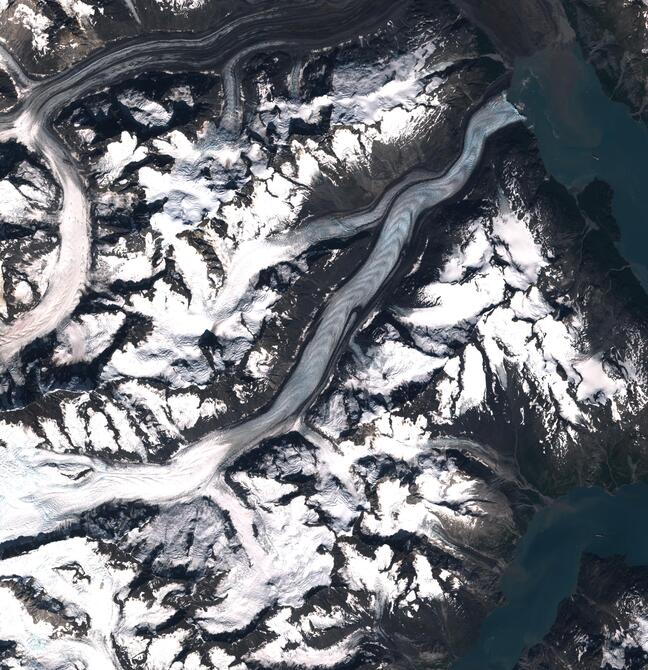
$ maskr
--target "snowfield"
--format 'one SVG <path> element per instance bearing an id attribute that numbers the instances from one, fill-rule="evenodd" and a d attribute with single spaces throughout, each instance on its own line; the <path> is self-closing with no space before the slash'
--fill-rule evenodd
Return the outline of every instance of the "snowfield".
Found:
<path id="1" fill-rule="evenodd" d="M 501 599 L 499 580 L 532 514 L 563 486 L 628 469 L 642 472 L 642 418 L 646 403 L 646 329 L 602 268 L 587 262 L 587 235 L 601 233 L 592 224 L 580 229 L 558 191 L 551 189 L 532 137 L 504 89 L 507 64 L 451 3 L 377 3 L 356 13 L 356 4 L 236 7 L 220 16 L 214 30 L 145 34 L 148 18 L 136 0 L 113 6 L 57 0 L 69 34 L 62 43 L 47 9 L 1 6 L 0 16 L 32 37 L 35 62 L 55 64 L 65 49 L 79 48 L 79 58 L 55 75 L 29 76 L 7 43 L 0 44 L 0 67 L 17 89 L 13 105 L 0 118 L 0 217 L 6 238 L 0 244 L 0 482 L 0 668 L 50 670 L 66 668 L 167 670 L 451 666 Z M 645 644 L 646 621 L 637 611 L 628 634 L 605 633 L 601 653 L 610 667 L 619 667 L 626 647 Z M 212 6 L 202 0 L 161 1 L 151 10 L 175 16 L 173 26 L 211 16 Z M 98 38 L 117 8 L 144 34 L 101 47 Z M 84 58 L 91 34 L 98 48 Z"/>

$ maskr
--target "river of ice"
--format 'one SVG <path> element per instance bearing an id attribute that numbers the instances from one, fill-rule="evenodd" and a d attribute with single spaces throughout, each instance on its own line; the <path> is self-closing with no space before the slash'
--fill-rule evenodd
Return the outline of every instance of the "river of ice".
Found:
<path id="1" fill-rule="evenodd" d="M 359 315 L 372 301 L 396 269 L 419 217 L 426 210 L 457 194 L 466 184 L 479 160 L 488 137 L 502 128 L 520 120 L 519 114 L 502 94 L 483 105 L 472 117 L 466 130 L 462 153 L 446 173 L 439 177 L 415 183 L 405 188 L 391 190 L 392 201 L 377 203 L 374 214 L 383 212 L 382 223 L 372 250 L 362 266 L 330 299 L 286 382 L 269 408 L 235 427 L 215 432 L 182 450 L 166 464 L 115 465 L 84 456 L 63 455 L 32 448 L 17 438 L 0 455 L 0 507 L 3 511 L 3 522 L 0 528 L 0 543 L 52 531 L 75 520 L 81 513 L 112 501 L 140 501 L 157 504 L 205 495 L 222 500 L 224 483 L 220 475 L 228 464 L 263 440 L 299 426 L 305 409 L 321 387 L 340 347 L 355 325 Z"/>

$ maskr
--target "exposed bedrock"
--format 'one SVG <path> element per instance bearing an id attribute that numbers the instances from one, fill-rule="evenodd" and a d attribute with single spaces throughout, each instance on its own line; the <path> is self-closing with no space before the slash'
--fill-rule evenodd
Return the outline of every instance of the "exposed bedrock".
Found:
<path id="1" fill-rule="evenodd" d="M 475 0 L 453 0 L 453 2 L 470 20 L 483 29 L 501 53 L 505 54 L 510 59 L 526 56 L 549 46 L 568 42 L 574 37 L 560 0 L 523 0 L 519 2 L 511 2 L 507 0 L 485 3 Z"/>
<path id="2" fill-rule="evenodd" d="M 34 471 L 29 491 L 24 490 L 11 492 L 7 486 L 3 504 L 16 515 L 13 521 L 6 520 L 2 532 L 4 541 L 27 534 L 34 535 L 54 530 L 63 522 L 73 520 L 79 513 L 110 501 L 142 500 L 153 503 L 182 498 L 208 487 L 220 468 L 262 440 L 286 431 L 299 422 L 300 415 L 321 386 L 339 348 L 377 292 L 395 269 L 417 219 L 425 210 L 453 196 L 463 188 L 478 161 L 487 138 L 496 131 L 519 120 L 519 115 L 501 95 L 483 105 L 471 119 L 466 132 L 462 154 L 442 177 L 415 185 L 397 195 L 386 214 L 377 239 L 367 259 L 357 273 L 335 293 L 322 313 L 293 370 L 268 409 L 239 426 L 209 436 L 185 449 L 164 466 L 138 465 L 115 467 L 80 456 L 66 460 L 66 456 L 40 452 L 31 464 Z M 51 488 L 45 481 L 54 475 Z"/>
<path id="3" fill-rule="evenodd" d="M 470 649 L 484 620 L 503 602 L 499 582 L 531 520 L 551 499 L 577 486 L 597 484 L 609 489 L 648 477 L 647 298 L 614 244 L 619 236 L 610 187 L 596 180 L 575 197 L 548 175 L 531 132 L 506 96 L 510 63 L 543 47 L 573 39 L 559 5 L 550 2 L 484 3 L 457 1 L 287 3 L 114 0 L 101 4 L 48 0 L 38 24 L 26 25 L 32 0 L 20 0 L 25 9 L 3 8 L 10 39 L 0 53 L 0 92 L 10 104 L 0 118 L 0 248 L 12 264 L 3 263 L 0 344 L 0 605 L 0 667 L 40 670 L 81 667 L 103 670 L 249 670 L 321 668 L 447 668 Z M 586 643 L 566 645 L 584 626 L 558 627 L 521 661 L 536 669 L 566 650 L 594 663 L 640 659 L 641 611 L 621 612 L 622 592 L 641 593 L 641 574 L 585 562 L 579 591 L 562 609 L 582 620 L 581 604 L 591 597 L 610 630 L 588 627 Z M 636 637 L 621 637 L 610 628 L 616 624 Z"/>
<path id="4" fill-rule="evenodd" d="M 340 25 L 348 25 L 354 33 L 362 26 L 349 19 L 363 15 L 354 4 L 349 14 L 338 8 L 329 8 L 322 17 L 308 16 L 313 22 L 305 25 L 300 15 L 281 14 L 281 19 L 277 21 L 276 11 L 270 10 L 234 20 L 210 34 L 186 38 L 147 39 L 100 52 L 79 65 L 34 85 L 26 99 L 20 102 L 17 108 L 0 119 L 0 138 L 10 139 L 19 136 L 33 151 L 42 152 L 63 190 L 63 208 L 61 214 L 61 245 L 56 269 L 44 298 L 30 313 L 5 329 L 0 336 L 0 355 L 5 364 L 28 343 L 45 335 L 71 314 L 86 286 L 90 243 L 89 207 L 84 186 L 71 157 L 62 146 L 50 126 L 65 105 L 118 77 L 123 78 L 151 68 L 153 62 L 156 68 L 199 69 L 209 65 L 224 68 L 225 108 L 222 123 L 226 131 L 239 133 L 237 65 L 239 60 L 257 49 L 284 44 L 298 44 L 301 49 L 326 45 L 332 39 L 336 42 L 344 39 L 344 31 L 340 31 Z M 366 12 L 367 28 L 380 24 L 390 15 L 385 6 L 379 11 Z M 289 36 L 276 40 L 269 39 L 274 32 Z M 228 49 L 235 49 L 234 54 L 228 54 Z"/>

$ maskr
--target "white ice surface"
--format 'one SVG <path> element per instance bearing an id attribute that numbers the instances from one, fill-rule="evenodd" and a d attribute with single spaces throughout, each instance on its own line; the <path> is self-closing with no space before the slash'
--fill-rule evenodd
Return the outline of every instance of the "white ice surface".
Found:
<path id="1" fill-rule="evenodd" d="M 31 7 L 23 3 L 20 3 L 15 6 L 13 15 L 11 19 L 14 22 L 19 22 L 31 33 L 35 50 L 42 55 L 50 50 L 49 38 L 47 32 L 52 24 L 51 20 L 42 13 L 37 12 Z"/>
<path id="2" fill-rule="evenodd" d="M 5 364 L 19 352 L 24 345 L 55 330 L 71 313 L 77 304 L 86 282 L 90 256 L 89 223 L 89 207 L 80 177 L 68 165 L 64 151 L 56 145 L 44 130 L 37 123 L 27 112 L 18 118 L 12 132 L 26 142 L 30 149 L 41 152 L 63 193 L 63 204 L 59 216 L 59 232 L 60 240 L 57 258 L 46 292 L 36 307 L 15 319 L 11 324 L 0 329 L 0 362 Z"/>
<path id="3" fill-rule="evenodd" d="M 145 97 L 144 94 L 136 90 L 129 90 L 118 96 L 119 101 L 128 108 L 134 119 L 139 123 L 147 127 L 164 126 L 169 122 L 172 117 L 172 112 L 168 111 L 164 106 L 156 102 Z"/>
<path id="4" fill-rule="evenodd" d="M 56 365 L 63 365 L 91 361 L 104 351 L 112 342 L 115 334 L 124 322 L 125 316 L 122 312 L 112 313 L 85 314 L 63 326 L 59 331 L 58 337 L 60 344 L 54 352 L 53 360 Z"/>
<path id="5" fill-rule="evenodd" d="M 105 184 L 109 184 L 115 181 L 121 174 L 126 166 L 134 162 L 140 161 L 145 158 L 148 153 L 147 147 L 142 146 L 138 146 L 138 139 L 135 134 L 131 134 L 126 131 L 122 131 L 119 141 L 112 142 L 107 145 L 106 154 L 98 166 L 101 173 L 101 183 Z"/>
<path id="6" fill-rule="evenodd" d="M 413 382 L 426 382 L 434 372 L 445 364 L 446 359 L 427 355 L 400 342 L 389 339 L 380 344 L 369 348 L 366 355 L 362 355 L 357 372 L 347 383 L 347 387 L 353 389 L 364 389 L 370 394 L 388 397 L 397 388 Z"/>
<path id="7" fill-rule="evenodd" d="M 97 543 L 83 538 L 72 538 L 46 544 L 26 554 L 0 561 L 0 578 L 33 578 L 47 595 L 63 603 L 68 613 L 80 622 L 87 616 L 89 624 L 88 634 L 80 637 L 55 627 L 45 615 L 39 622 L 5 585 L 0 590 L 3 615 L 0 619 L 0 638 L 15 642 L 30 664 L 25 667 L 57 670 L 62 667 L 91 667 L 100 670 L 115 670 L 120 665 L 114 653 L 111 636 L 119 627 L 119 607 L 116 600 L 122 589 L 128 585 L 136 574 L 132 566 L 116 567 L 108 564 Z"/>

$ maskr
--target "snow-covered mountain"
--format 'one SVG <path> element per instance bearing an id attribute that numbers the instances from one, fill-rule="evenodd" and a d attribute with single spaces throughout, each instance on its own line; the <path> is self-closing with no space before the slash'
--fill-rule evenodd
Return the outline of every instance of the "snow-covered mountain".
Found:
<path id="1" fill-rule="evenodd" d="M 507 99 L 512 55 L 464 2 L 229 3 L 225 2 L 0 2 L 0 399 L 0 667 L 46 669 L 447 668 L 472 646 L 484 617 L 501 602 L 498 581 L 535 510 L 576 485 L 598 484 L 611 487 L 646 477 L 648 303 L 645 294 L 587 201 L 610 203 L 610 189 L 596 180 L 578 199 L 548 175 L 522 114 Z"/>

